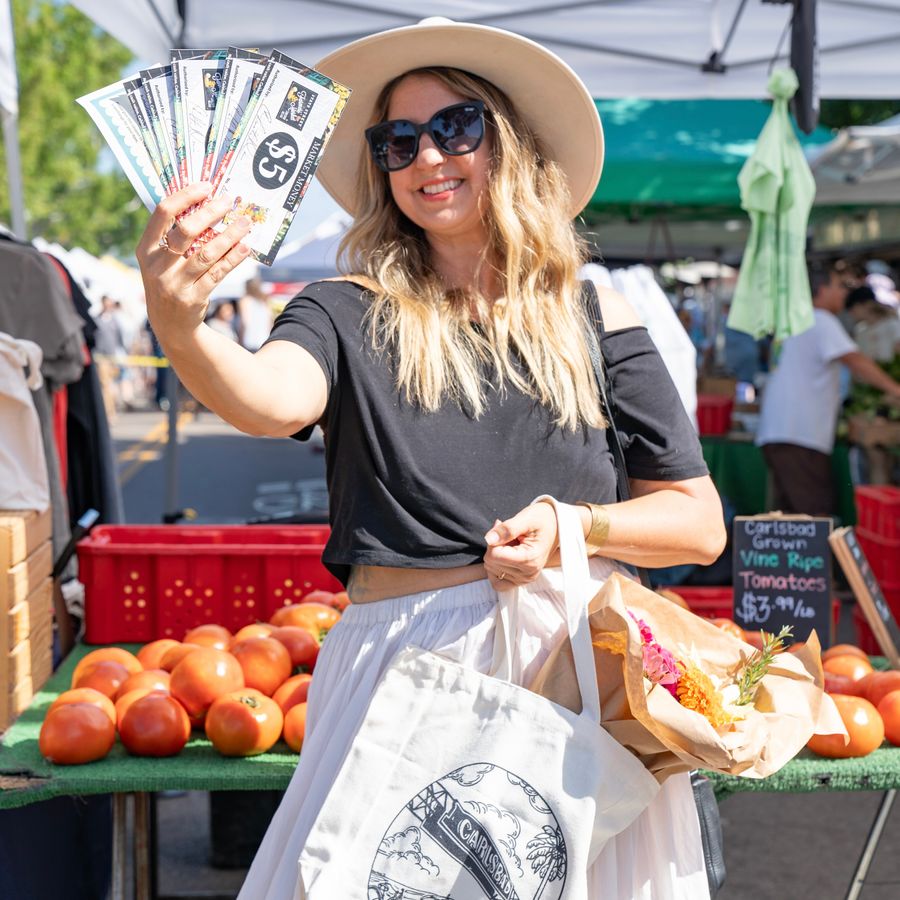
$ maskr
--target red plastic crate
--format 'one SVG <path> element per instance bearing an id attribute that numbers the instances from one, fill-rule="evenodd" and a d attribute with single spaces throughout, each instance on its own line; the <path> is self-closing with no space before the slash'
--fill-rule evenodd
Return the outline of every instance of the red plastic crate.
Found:
<path id="1" fill-rule="evenodd" d="M 867 532 L 888 539 L 900 539 L 900 487 L 888 486 L 861 485 L 855 488 L 855 495 L 858 525 Z"/>
<path id="2" fill-rule="evenodd" d="M 328 526 L 308 525 L 272 526 L 162 526 L 99 526 L 77 545 L 80 579 L 85 584 L 85 639 L 86 643 L 143 642 L 169 637 L 180 640 L 188 629 L 203 623 L 218 623 L 234 631 L 256 620 L 267 620 L 277 608 L 297 601 L 312 589 L 342 590 L 340 583 L 322 565 L 321 554 L 330 532 Z"/>
<path id="3" fill-rule="evenodd" d="M 728 396 L 708 394 L 699 394 L 697 398 L 697 415 L 699 434 L 704 435 L 721 435 L 729 432 L 731 425 L 731 420 L 734 404 L 734 398 Z"/>
<path id="4" fill-rule="evenodd" d="M 900 538 L 892 539 L 870 532 L 863 528 L 856 528 L 856 534 L 859 544 L 865 555 L 874 574 L 882 586 L 886 584 L 892 586 L 900 584 Z"/>

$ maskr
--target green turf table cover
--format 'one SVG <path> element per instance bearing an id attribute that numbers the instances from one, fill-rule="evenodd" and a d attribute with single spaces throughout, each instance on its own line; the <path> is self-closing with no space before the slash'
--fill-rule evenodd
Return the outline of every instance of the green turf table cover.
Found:
<path id="1" fill-rule="evenodd" d="M 299 758 L 281 741 L 268 753 L 248 758 L 226 758 L 217 753 L 205 737 L 194 736 L 178 756 L 160 759 L 129 756 L 118 741 L 105 759 L 79 766 L 60 766 L 46 762 L 39 753 L 38 736 L 45 713 L 57 695 L 68 688 L 76 662 L 94 647 L 80 644 L 67 658 L 4 737 L 0 750 L 0 809 L 17 807 L 59 796 L 175 790 L 285 790 Z M 866 757 L 846 760 L 825 760 L 805 751 L 777 773 L 762 781 L 709 773 L 718 799 L 739 791 L 811 792 L 818 791 L 883 790 L 900 787 L 900 749 L 886 745 Z M 878 667 L 885 667 L 885 660 L 872 660 Z M 135 651 L 138 645 L 121 645 Z"/>
<path id="2" fill-rule="evenodd" d="M 0 746 L 0 809 L 16 807 L 62 795 L 83 795 L 101 793 L 171 790 L 267 790 L 285 789 L 298 762 L 298 755 L 280 741 L 267 753 L 248 758 L 228 758 L 221 756 L 204 736 L 195 734 L 178 756 L 160 759 L 130 756 L 118 740 L 106 758 L 89 764 L 70 766 L 53 765 L 44 760 L 38 749 L 38 738 L 44 715 L 56 696 L 69 687 L 72 672 L 79 659 L 97 646 L 78 645 L 33 700 L 31 704 L 6 733 Z M 133 652 L 141 645 L 126 645 Z"/>

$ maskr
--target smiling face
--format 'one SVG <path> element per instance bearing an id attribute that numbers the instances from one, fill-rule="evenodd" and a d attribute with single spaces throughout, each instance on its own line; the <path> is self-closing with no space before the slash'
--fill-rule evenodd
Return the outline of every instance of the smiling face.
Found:
<path id="1" fill-rule="evenodd" d="M 402 213 L 425 231 L 429 238 L 484 243 L 487 237 L 481 211 L 487 199 L 491 149 L 491 138 L 489 130 L 476 151 L 458 156 L 448 155 L 438 148 L 429 134 L 421 134 L 418 153 L 411 165 L 388 176 L 393 199 Z M 425 123 L 438 111 L 448 106 L 471 99 L 462 95 L 432 76 L 416 74 L 405 77 L 394 89 L 388 106 L 387 119 L 406 119 L 416 123 Z"/>

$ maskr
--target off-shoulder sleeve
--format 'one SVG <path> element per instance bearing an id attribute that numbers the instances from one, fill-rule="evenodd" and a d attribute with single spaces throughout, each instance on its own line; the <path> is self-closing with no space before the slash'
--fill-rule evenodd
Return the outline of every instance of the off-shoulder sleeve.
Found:
<path id="1" fill-rule="evenodd" d="M 603 355 L 607 366 L 614 422 L 621 441 L 629 477 L 648 480 L 675 481 L 709 474 L 697 434 L 685 410 L 672 380 L 645 327 L 634 327 L 604 334 L 602 338 Z"/>

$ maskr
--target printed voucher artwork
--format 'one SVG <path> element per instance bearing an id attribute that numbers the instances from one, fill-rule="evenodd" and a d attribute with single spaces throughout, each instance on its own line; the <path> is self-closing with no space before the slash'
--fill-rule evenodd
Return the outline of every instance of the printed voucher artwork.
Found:
<path id="1" fill-rule="evenodd" d="M 213 183 L 211 198 L 228 196 L 233 207 L 216 230 L 220 231 L 241 215 L 249 218 L 252 228 L 245 241 L 258 261 L 272 265 L 350 95 L 350 89 L 276 50 L 267 56 L 253 50 L 231 47 L 224 49 L 174 49 L 167 64 L 154 66 L 78 99 L 96 123 L 144 204 L 152 211 L 163 197 L 201 179 Z M 212 230 L 199 238 L 196 246 L 215 236 Z"/>
<path id="2" fill-rule="evenodd" d="M 376 852 L 369 878 L 367 900 L 558 900 L 562 895 L 567 873 L 567 850 L 561 827 L 549 805 L 533 787 L 513 773 L 491 763 L 478 763 L 459 768 L 423 788 L 408 802 L 390 824 Z"/>

